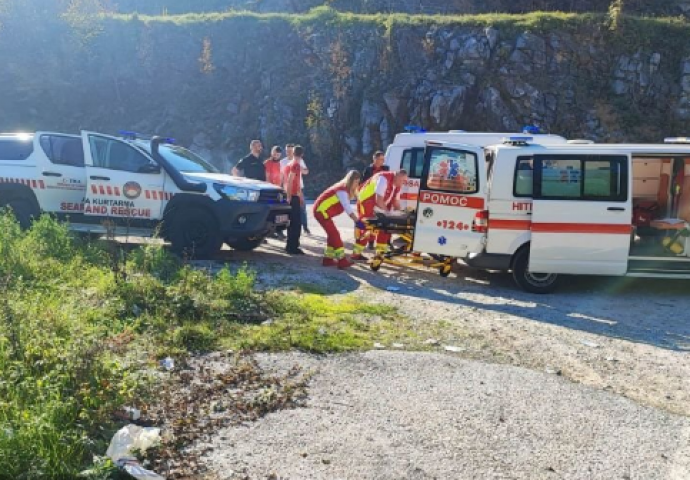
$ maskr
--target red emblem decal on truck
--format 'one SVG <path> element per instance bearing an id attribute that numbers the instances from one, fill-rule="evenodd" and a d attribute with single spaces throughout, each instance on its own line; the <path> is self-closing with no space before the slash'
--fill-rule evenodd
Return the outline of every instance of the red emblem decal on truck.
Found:
<path id="1" fill-rule="evenodd" d="M 124 196 L 131 200 L 138 198 L 142 194 L 142 189 L 140 185 L 136 182 L 128 182 L 124 185 L 123 190 Z"/>

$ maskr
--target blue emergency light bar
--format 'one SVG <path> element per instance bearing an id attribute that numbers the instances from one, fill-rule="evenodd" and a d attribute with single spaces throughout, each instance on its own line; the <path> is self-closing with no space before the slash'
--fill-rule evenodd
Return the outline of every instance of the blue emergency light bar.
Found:
<path id="1" fill-rule="evenodd" d="M 124 138 L 130 140 L 150 140 L 155 136 L 153 135 L 143 134 L 132 131 L 122 130 L 118 133 Z M 164 143 L 173 144 L 175 143 L 175 138 L 168 137 L 163 139 Z"/>
<path id="2" fill-rule="evenodd" d="M 664 143 L 671 144 L 686 144 L 690 143 L 690 137 L 669 137 L 664 139 Z"/>
<path id="3" fill-rule="evenodd" d="M 536 126 L 531 125 L 523 126 L 522 133 L 531 134 L 540 134 L 541 132 L 540 128 Z"/>
<path id="4" fill-rule="evenodd" d="M 509 144 L 518 145 L 526 144 L 533 141 L 533 137 L 529 136 L 512 136 L 503 139 L 503 143 Z"/>
<path id="5" fill-rule="evenodd" d="M 424 133 L 428 132 L 424 129 L 420 127 L 412 125 L 408 125 L 404 127 L 405 131 L 409 132 L 410 133 Z"/>

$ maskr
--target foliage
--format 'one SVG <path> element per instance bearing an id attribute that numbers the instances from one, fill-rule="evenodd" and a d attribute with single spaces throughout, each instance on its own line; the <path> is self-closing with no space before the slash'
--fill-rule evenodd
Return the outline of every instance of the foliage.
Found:
<path id="1" fill-rule="evenodd" d="M 37 220 L 29 231 L 23 232 L 9 213 L 0 214 L 0 471 L 9 478 L 72 478 L 91 463 L 94 456 L 103 455 L 117 426 L 112 415 L 123 406 L 146 403 L 153 379 L 151 371 L 161 357 L 172 355 L 182 362 L 191 354 L 211 351 L 223 345 L 238 349 L 261 350 L 299 349 L 320 352 L 370 348 L 374 341 L 413 337 L 402 331 L 407 325 L 391 308 L 370 306 L 351 299 L 333 302 L 323 295 L 294 292 L 260 292 L 255 289 L 256 276 L 244 266 L 233 272 L 226 268 L 218 272 L 202 271 L 183 264 L 159 245 L 152 244 L 135 249 L 125 257 L 104 242 L 88 242 L 72 237 L 67 226 L 45 216 Z M 106 461 L 91 469 L 92 478 L 107 478 L 113 468 Z"/>

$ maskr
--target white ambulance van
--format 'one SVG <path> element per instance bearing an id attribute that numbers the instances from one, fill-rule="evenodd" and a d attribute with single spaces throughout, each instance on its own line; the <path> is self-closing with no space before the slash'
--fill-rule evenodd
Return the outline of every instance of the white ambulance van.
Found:
<path id="1" fill-rule="evenodd" d="M 431 132 L 403 133 L 397 134 L 392 144 L 387 148 L 385 156 L 385 163 L 393 172 L 404 168 L 409 174 L 409 179 L 401 192 L 401 205 L 402 209 L 414 208 L 417 200 L 424 162 L 424 149 L 427 141 L 474 145 L 482 147 L 499 143 L 505 138 L 517 134 L 513 133 L 468 132 L 457 130 L 452 130 L 448 132 Z M 566 139 L 560 136 L 548 134 L 538 134 L 533 136 L 533 142 L 539 144 L 566 144 Z"/>
<path id="2" fill-rule="evenodd" d="M 461 258 L 470 266 L 483 269 L 511 271 L 517 284 L 527 291 L 541 294 L 553 291 L 562 275 L 596 275 L 683 279 L 690 279 L 690 144 L 583 144 L 535 145 L 530 137 L 511 137 L 503 144 L 481 149 L 472 145 L 427 143 L 418 202 L 414 249 L 432 254 Z"/>
<path id="3" fill-rule="evenodd" d="M 159 231 L 177 252 L 196 257 L 211 256 L 219 250 L 224 242 L 238 250 L 251 250 L 259 246 L 270 233 L 288 224 L 290 208 L 284 191 L 270 184 L 224 174 L 195 154 L 161 137 L 143 137 L 132 132 L 123 132 L 122 138 L 85 131 L 80 135 L 45 132 L 31 134 L 0 134 L 0 208 L 10 207 L 23 228 L 28 227 L 32 219 L 45 212 L 70 221 L 70 229 L 80 232 L 148 237 Z"/>

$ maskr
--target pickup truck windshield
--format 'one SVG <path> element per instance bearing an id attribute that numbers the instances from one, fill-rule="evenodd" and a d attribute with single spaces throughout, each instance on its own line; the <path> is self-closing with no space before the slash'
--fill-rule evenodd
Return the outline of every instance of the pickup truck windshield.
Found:
<path id="1" fill-rule="evenodd" d="M 179 172 L 188 173 L 219 173 L 218 169 L 201 158 L 192 152 L 182 147 L 170 145 L 161 145 L 159 149 L 160 154 Z"/>

